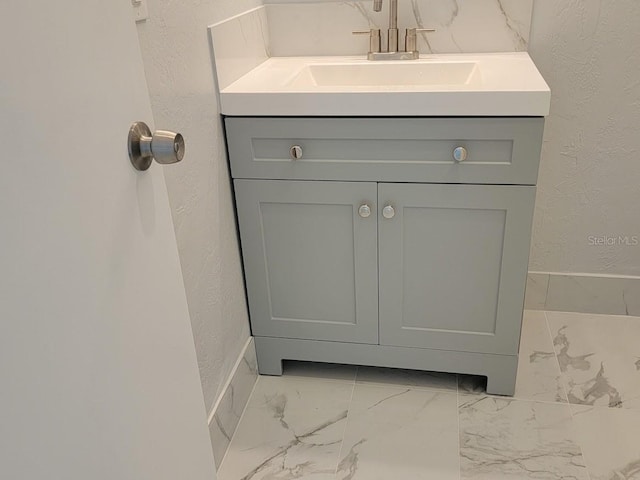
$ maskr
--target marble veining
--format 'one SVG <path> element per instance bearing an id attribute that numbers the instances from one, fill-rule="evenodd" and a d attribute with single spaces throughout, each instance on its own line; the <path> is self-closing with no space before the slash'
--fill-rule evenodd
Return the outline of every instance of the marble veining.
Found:
<path id="1" fill-rule="evenodd" d="M 402 34 L 403 29 L 412 27 L 435 28 L 436 32 L 419 34 L 418 47 L 424 53 L 510 52 L 527 50 L 533 0 L 475 0 L 471 2 L 452 0 L 431 1 L 427 0 L 412 0 L 408 2 L 400 2 L 398 12 L 398 24 Z M 271 43 L 271 52 L 275 56 L 334 55 L 357 55 L 365 53 L 368 42 L 363 36 L 352 36 L 351 31 L 378 28 L 383 29 L 383 47 L 386 42 L 385 35 L 388 24 L 388 7 L 385 1 L 382 12 L 373 12 L 372 1 L 340 2 L 266 2 L 269 22 L 269 39 Z"/>
<path id="2" fill-rule="evenodd" d="M 508 28 L 514 39 L 516 51 L 526 51 L 528 39 L 524 37 L 523 30 L 523 25 L 517 23 L 516 19 L 507 13 L 506 5 L 504 0 L 496 0 L 501 14 L 503 16 L 506 27 Z"/>
<path id="3" fill-rule="evenodd" d="M 283 377 L 260 377 L 218 472 L 218 480 L 530 480 L 640 480 L 640 366 L 640 318 L 531 311 L 525 311 L 516 396 L 511 398 L 487 395 L 479 377 L 390 369 L 295 362 L 286 363 Z"/>
<path id="4" fill-rule="evenodd" d="M 516 388 L 514 397 L 519 399 L 534 400 L 550 402 L 567 402 L 567 397 L 561 381 L 561 372 L 557 361 L 551 336 L 547 326 L 545 313 L 537 311 L 525 311 L 523 320 Z M 484 378 L 465 375 L 460 375 L 459 385 L 462 392 L 469 393 L 485 393 L 486 382 Z"/>
<path id="5" fill-rule="evenodd" d="M 350 382 L 317 382 L 312 379 L 291 377 L 261 377 L 256 387 L 222 465 L 218 472 L 218 480 L 258 480 L 275 479 L 288 480 L 302 478 L 328 478 L 335 473 L 353 386 Z"/>
<path id="6" fill-rule="evenodd" d="M 640 411 L 625 409 L 613 409 L 609 408 L 574 405 L 572 408 L 574 421 L 584 455 L 592 480 L 637 480 L 640 476 L 640 415 Z"/>
<path id="7" fill-rule="evenodd" d="M 569 402 L 574 404 L 595 405 L 623 408 L 640 408 L 640 372 L 637 365 L 640 348 L 638 341 L 640 337 L 640 319 L 635 317 L 604 317 L 596 315 L 557 313 L 548 311 L 547 316 L 554 339 L 555 350 L 562 375 L 562 382 L 567 392 Z"/>
<path id="8" fill-rule="evenodd" d="M 461 478 L 482 480 L 515 479 L 526 479 L 530 478 L 556 480 L 564 479 L 589 480 L 579 445 L 576 441 L 572 427 L 571 413 L 568 405 L 501 399 L 482 396 L 460 395 L 460 436 Z"/>
<path id="9" fill-rule="evenodd" d="M 356 384 L 349 412 L 340 461 L 337 470 L 336 480 L 362 480 L 395 478 L 418 480 L 434 478 L 435 471 L 439 480 L 457 480 L 459 476 L 457 413 L 457 398 L 455 394 L 388 386 L 384 387 Z"/>

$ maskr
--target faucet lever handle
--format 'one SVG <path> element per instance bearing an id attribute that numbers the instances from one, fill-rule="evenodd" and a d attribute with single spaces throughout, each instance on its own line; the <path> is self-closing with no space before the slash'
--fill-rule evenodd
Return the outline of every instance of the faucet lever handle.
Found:
<path id="1" fill-rule="evenodd" d="M 353 31 L 352 34 L 357 35 L 369 35 L 370 39 L 369 52 L 377 53 L 381 51 L 381 43 L 380 28 L 371 28 L 370 30 L 360 31 Z"/>
<path id="2" fill-rule="evenodd" d="M 435 32 L 437 29 L 429 28 L 407 28 L 405 38 L 405 51 L 410 52 L 417 51 L 417 33 L 428 33 Z"/>

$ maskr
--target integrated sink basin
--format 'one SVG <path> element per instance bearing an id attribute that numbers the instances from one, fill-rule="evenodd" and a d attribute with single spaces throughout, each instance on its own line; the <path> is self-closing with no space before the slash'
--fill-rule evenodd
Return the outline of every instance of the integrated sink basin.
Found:
<path id="1" fill-rule="evenodd" d="M 425 55 L 416 60 L 396 61 L 369 61 L 362 57 L 271 57 L 221 90 L 220 101 L 222 114 L 233 116 L 500 116 L 545 116 L 549 114 L 550 90 L 527 53 L 513 53 Z"/>
<path id="2" fill-rule="evenodd" d="M 466 85 L 480 80 L 476 62 L 420 62 L 406 61 L 393 63 L 385 62 L 316 64 L 305 65 L 289 84 L 293 87 L 345 86 L 386 86 Z"/>

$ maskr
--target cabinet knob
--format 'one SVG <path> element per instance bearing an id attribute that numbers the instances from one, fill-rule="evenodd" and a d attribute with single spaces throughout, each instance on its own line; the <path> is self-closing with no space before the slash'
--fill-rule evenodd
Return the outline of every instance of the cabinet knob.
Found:
<path id="1" fill-rule="evenodd" d="M 455 161 L 460 162 L 461 162 L 466 160 L 468 156 L 468 152 L 466 148 L 461 146 L 457 146 L 453 151 L 453 157 Z"/>
<path id="2" fill-rule="evenodd" d="M 368 218 L 371 214 L 371 209 L 369 205 L 365 204 L 364 204 L 359 207 L 358 211 L 359 215 L 363 218 Z"/>
<path id="3" fill-rule="evenodd" d="M 384 218 L 389 219 L 393 218 L 395 215 L 395 210 L 392 205 L 388 205 L 383 208 L 382 213 Z"/>
<path id="4" fill-rule="evenodd" d="M 290 148 L 290 155 L 293 160 L 301 159 L 303 155 L 303 151 L 302 147 L 298 145 L 295 145 Z"/>

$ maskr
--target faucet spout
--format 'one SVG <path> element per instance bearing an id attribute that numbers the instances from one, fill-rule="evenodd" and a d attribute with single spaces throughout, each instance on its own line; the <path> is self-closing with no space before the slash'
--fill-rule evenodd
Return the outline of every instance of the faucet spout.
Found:
<path id="1" fill-rule="evenodd" d="M 389 0 L 389 18 L 388 41 L 388 52 L 395 52 L 399 51 L 398 46 L 398 36 L 399 34 L 397 26 L 398 6 L 397 0 Z"/>
<path id="2" fill-rule="evenodd" d="M 390 0 L 389 5 L 390 9 L 389 14 L 389 28 L 392 29 L 397 29 L 398 6 L 398 1 L 396 0 Z"/>

